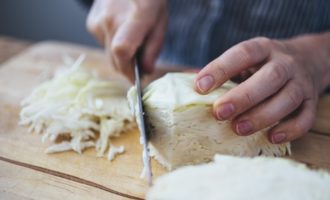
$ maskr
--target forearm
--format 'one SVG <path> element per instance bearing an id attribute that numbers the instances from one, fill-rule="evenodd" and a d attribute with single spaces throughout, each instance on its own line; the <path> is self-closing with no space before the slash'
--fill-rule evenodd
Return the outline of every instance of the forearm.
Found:
<path id="1" fill-rule="evenodd" d="M 311 73 L 315 73 L 319 78 L 318 88 L 320 93 L 330 86 L 330 31 L 325 33 L 317 34 L 312 34 L 300 36 L 286 41 L 289 46 L 289 50 L 293 51 L 297 54 L 301 54 L 298 57 L 308 63 L 308 64 L 313 66 Z"/>

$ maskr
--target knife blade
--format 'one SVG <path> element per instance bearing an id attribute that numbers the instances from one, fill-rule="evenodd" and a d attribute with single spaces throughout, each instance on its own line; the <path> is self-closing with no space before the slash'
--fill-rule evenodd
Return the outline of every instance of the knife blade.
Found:
<path id="1" fill-rule="evenodd" d="M 143 148 L 143 160 L 145 176 L 146 176 L 149 186 L 153 185 L 152 184 L 152 179 L 151 162 L 149 154 L 148 141 L 148 137 L 146 128 L 145 123 L 145 114 L 142 99 L 141 74 L 142 75 L 140 71 L 140 67 L 137 60 L 135 60 L 134 68 L 135 76 L 135 85 L 137 92 L 138 112 L 138 116 L 140 120 L 140 127 L 141 137 Z"/>

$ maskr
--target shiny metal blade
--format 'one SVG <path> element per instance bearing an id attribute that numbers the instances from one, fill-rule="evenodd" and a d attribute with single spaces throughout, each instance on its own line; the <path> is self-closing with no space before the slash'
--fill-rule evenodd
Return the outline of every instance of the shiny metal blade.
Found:
<path id="1" fill-rule="evenodd" d="M 152 184 L 152 179 L 151 162 L 149 154 L 148 143 L 148 136 L 146 130 L 145 122 L 145 118 L 144 116 L 145 114 L 143 106 L 142 97 L 142 91 L 141 82 L 140 80 L 141 76 L 140 69 L 137 63 L 137 61 L 135 61 L 135 67 L 134 65 L 135 75 L 135 84 L 137 91 L 137 100 L 139 108 L 139 112 L 140 126 L 141 135 L 142 139 L 143 151 L 143 161 L 145 173 L 149 186 L 153 185 Z"/>

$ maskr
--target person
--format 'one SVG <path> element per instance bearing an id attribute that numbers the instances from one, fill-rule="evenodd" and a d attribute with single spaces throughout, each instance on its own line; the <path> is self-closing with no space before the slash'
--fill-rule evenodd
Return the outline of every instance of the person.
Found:
<path id="1" fill-rule="evenodd" d="M 226 81 L 235 77 L 245 78 L 243 82 L 219 98 L 213 105 L 214 116 L 219 120 L 231 120 L 234 131 L 239 135 L 244 136 L 249 135 L 268 126 L 273 126 L 268 132 L 269 140 L 273 143 L 281 143 L 291 141 L 300 137 L 307 133 L 312 126 L 315 118 L 316 107 L 319 96 L 330 84 L 330 1 L 326 0 L 303 1 L 287 0 L 252 0 L 246 1 L 236 0 L 105 0 L 95 0 L 87 18 L 87 28 L 105 48 L 110 61 L 116 69 L 133 80 L 133 62 L 135 55 L 139 52 L 144 73 L 151 73 L 154 69 L 155 63 L 159 55 L 161 59 L 174 63 L 201 67 L 194 83 L 195 90 L 201 94 L 206 94 L 219 87 Z"/>

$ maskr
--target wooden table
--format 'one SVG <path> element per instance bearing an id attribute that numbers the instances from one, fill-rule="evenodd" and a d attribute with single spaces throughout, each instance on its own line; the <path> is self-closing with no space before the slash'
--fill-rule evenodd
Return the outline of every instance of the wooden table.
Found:
<path id="1" fill-rule="evenodd" d="M 104 159 L 95 158 L 95 151 L 89 150 L 80 156 L 73 152 L 51 155 L 47 155 L 43 153 L 45 146 L 40 143 L 40 136 L 26 134 L 25 128 L 17 126 L 19 109 L 11 107 L 6 104 L 6 97 L 1 97 L 6 105 L 1 105 L 0 114 L 0 127 L 4 127 L 0 132 L 0 199 L 143 199 L 147 187 L 144 181 L 139 179 L 139 173 L 142 167 L 140 157 L 141 148 L 138 142 L 138 134 L 136 130 L 113 142 L 120 144 L 125 144 L 128 152 L 111 163 Z M 46 43 L 34 45 L 27 42 L 6 37 L 0 37 L 0 84 L 8 83 L 14 79 L 22 79 L 18 72 L 23 70 L 26 78 L 35 70 L 41 68 L 46 61 L 54 65 L 59 63 L 59 52 L 77 55 L 82 52 L 86 53 L 90 58 L 87 62 L 94 65 L 105 65 L 105 60 L 101 50 L 56 43 Z M 316 123 L 309 134 L 293 143 L 291 158 L 306 163 L 310 166 L 330 170 L 330 95 L 325 95 L 320 101 Z M 155 177 L 165 172 L 157 163 L 153 162 Z M 47 48 L 53 56 L 46 58 L 44 52 Z M 118 169 L 127 168 L 127 172 L 123 173 Z M 16 87 L 24 89 L 25 85 L 15 85 Z M 4 118 L 5 114 L 12 113 L 10 117 Z M 30 67 L 32 61 L 37 64 Z M 9 93 L 15 98 L 16 93 Z M 30 91 L 19 91 L 26 94 Z M 8 87 L 14 87 L 10 83 Z M 30 81 L 25 84 L 32 84 Z M 28 67 L 23 68 L 24 64 Z"/>
<path id="2" fill-rule="evenodd" d="M 10 37 L 0 36 L 0 64 L 4 62 L 10 58 L 11 57 L 17 54 L 27 48 L 31 45 L 31 42 L 26 41 L 17 39 Z"/>

